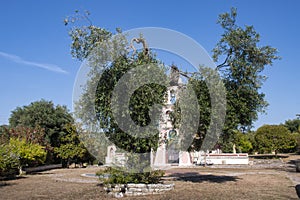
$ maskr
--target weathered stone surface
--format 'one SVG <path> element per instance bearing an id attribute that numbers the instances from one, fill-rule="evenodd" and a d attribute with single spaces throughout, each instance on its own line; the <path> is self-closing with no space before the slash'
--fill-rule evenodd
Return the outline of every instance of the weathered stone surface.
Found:
<path id="1" fill-rule="evenodd" d="M 160 194 L 167 191 L 174 189 L 175 185 L 173 184 L 119 184 L 115 185 L 108 185 L 105 187 L 104 188 L 107 193 L 112 196 L 115 197 L 119 198 L 125 196 L 138 196 L 145 195 Z"/>
<path id="2" fill-rule="evenodd" d="M 128 188 L 128 191 L 133 192 L 142 192 L 142 189 L 140 188 Z"/>
<path id="3" fill-rule="evenodd" d="M 146 188 L 146 184 L 127 184 L 127 187 L 130 188 L 132 187 L 137 188 Z"/>
<path id="4" fill-rule="evenodd" d="M 124 194 L 121 192 L 117 193 L 115 193 L 114 197 L 119 198 L 124 197 Z"/>

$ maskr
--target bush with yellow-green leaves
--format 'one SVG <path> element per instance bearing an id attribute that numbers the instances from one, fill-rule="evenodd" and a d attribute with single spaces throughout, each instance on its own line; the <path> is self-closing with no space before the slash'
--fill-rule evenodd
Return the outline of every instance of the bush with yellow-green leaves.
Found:
<path id="1" fill-rule="evenodd" d="M 44 162 L 46 158 L 46 151 L 45 151 L 43 146 L 30 142 L 29 142 L 24 139 L 14 138 L 10 138 L 9 143 L 7 144 L 1 144 L 0 147 L 0 176 L 5 176 L 13 171 L 15 171 L 15 169 L 19 169 L 20 173 L 22 173 L 22 168 L 27 165 L 34 163 L 32 162 L 40 164 Z"/>

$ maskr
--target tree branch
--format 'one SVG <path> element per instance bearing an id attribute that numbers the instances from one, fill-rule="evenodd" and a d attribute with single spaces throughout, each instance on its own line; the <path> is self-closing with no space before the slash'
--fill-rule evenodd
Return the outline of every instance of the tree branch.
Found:
<path id="1" fill-rule="evenodd" d="M 218 65 L 216 68 L 217 71 L 224 67 L 228 67 L 230 65 L 226 64 L 228 65 L 225 65 L 230 57 L 232 53 L 232 49 L 230 48 L 226 58 L 224 62 Z"/>

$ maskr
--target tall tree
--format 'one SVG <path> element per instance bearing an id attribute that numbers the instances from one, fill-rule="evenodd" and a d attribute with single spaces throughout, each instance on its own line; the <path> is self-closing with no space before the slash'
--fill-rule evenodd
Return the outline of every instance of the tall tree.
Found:
<path id="1" fill-rule="evenodd" d="M 72 56 L 80 60 L 88 59 L 91 68 L 90 79 L 86 86 L 85 91 L 78 103 L 77 108 L 77 115 L 85 123 L 94 123 L 99 120 L 101 126 L 107 137 L 119 146 L 128 150 L 140 152 L 147 152 L 157 142 L 157 138 L 151 141 L 143 139 L 137 140 L 122 131 L 116 123 L 109 105 L 112 99 L 112 93 L 114 88 L 122 76 L 132 69 L 139 65 L 153 63 L 157 65 L 159 62 L 149 53 L 146 57 L 144 51 L 133 56 L 127 51 L 128 43 L 125 37 L 119 31 L 116 38 L 108 31 L 91 25 L 84 27 L 76 27 L 70 30 L 70 34 L 72 41 Z M 262 73 L 265 67 L 272 64 L 274 60 L 278 59 L 277 50 L 269 46 L 259 46 L 260 39 L 259 35 L 252 26 L 239 27 L 236 23 L 236 18 L 237 14 L 236 9 L 232 8 L 231 13 L 220 14 L 218 22 L 224 30 L 221 39 L 213 50 L 213 57 L 216 62 L 225 57 L 225 61 L 218 65 L 216 70 L 220 73 L 227 91 L 227 110 L 225 127 L 223 133 L 223 140 L 228 142 L 235 130 L 240 130 L 244 132 L 249 129 L 257 118 L 259 112 L 263 112 L 268 103 L 264 100 L 264 95 L 260 90 L 265 79 Z M 130 101 L 130 115 L 136 124 L 144 126 L 148 124 L 150 119 L 148 115 L 149 107 L 155 103 L 162 104 L 162 96 L 166 89 L 154 84 L 150 86 L 145 86 L 136 91 Z M 201 140 L 194 141 L 194 146 L 201 144 L 209 128 L 209 124 L 214 122 L 218 113 L 212 113 L 210 102 L 211 101 L 204 78 L 200 76 L 191 78 L 189 82 L 195 90 L 198 96 L 200 112 L 201 117 L 197 135 Z M 143 144 L 153 144 L 153 145 L 141 147 L 136 148 L 135 144 Z M 88 95 L 95 91 L 96 87 L 96 96 Z M 146 95 L 140 95 L 152 93 L 151 99 Z M 96 47 L 101 51 L 93 51 Z M 94 115 L 94 107 L 96 110 L 97 115 Z M 153 93 L 151 89 L 158 92 Z"/>
<path id="2" fill-rule="evenodd" d="M 127 104 L 121 94 L 117 97 L 113 95 L 114 90 L 122 77 L 131 70 L 140 69 L 141 73 L 134 78 L 125 82 L 120 86 L 124 88 L 121 93 L 133 86 L 141 83 L 136 81 L 143 81 L 143 75 L 147 74 L 147 66 L 151 65 L 154 66 L 158 73 L 165 74 L 165 69 L 150 51 L 146 48 L 141 52 L 131 54 L 128 50 L 129 44 L 125 36 L 118 29 L 116 35 L 112 37 L 113 34 L 107 30 L 90 25 L 91 26 L 75 27 L 71 29 L 70 34 L 72 41 L 72 56 L 80 60 L 87 59 L 90 68 L 89 79 L 88 83 L 85 85 L 84 92 L 75 106 L 75 113 L 85 127 L 100 124 L 102 134 L 104 133 L 107 138 L 118 147 L 131 153 L 148 153 L 158 145 L 158 130 L 147 129 L 147 125 L 154 123 L 151 119 L 149 114 L 153 110 L 152 106 L 155 104 L 162 104 L 164 100 L 164 96 L 166 91 L 166 87 L 153 83 L 143 84 L 134 91 Z M 143 131 L 139 132 L 129 127 L 130 131 L 120 128 L 121 122 L 116 120 L 116 115 L 112 114 L 116 112 L 118 116 L 130 116 L 136 126 L 146 127 Z M 114 97 L 119 98 L 120 101 L 113 110 L 111 103 L 115 101 Z M 135 41 L 140 41 L 144 39 L 140 37 Z M 139 68 L 139 66 L 144 66 L 144 68 Z M 165 80 L 163 76 L 160 80 Z M 127 122 L 128 118 L 123 120 Z M 158 109 L 154 108 L 159 113 Z M 131 130 L 135 131 L 134 134 Z M 94 110 L 96 111 L 96 116 Z"/>
<path id="3" fill-rule="evenodd" d="M 72 115 L 67 110 L 66 106 L 54 105 L 53 102 L 44 100 L 33 102 L 29 105 L 21 107 L 17 107 L 12 113 L 9 119 L 10 131 L 12 135 L 18 135 L 27 140 L 29 138 L 34 136 L 35 140 L 39 139 L 39 144 L 46 146 L 47 153 L 47 163 L 55 162 L 59 162 L 61 160 L 57 160 L 56 156 L 53 151 L 53 147 L 59 147 L 61 143 L 60 138 L 66 134 L 64 127 L 67 124 L 74 122 Z"/>
<path id="4" fill-rule="evenodd" d="M 227 127 L 244 130 L 251 127 L 253 123 L 257 118 L 259 112 L 263 112 L 268 104 L 264 98 L 265 95 L 259 90 L 266 78 L 262 73 L 266 66 L 272 65 L 274 60 L 278 59 L 277 53 L 277 49 L 273 48 L 270 46 L 259 46 L 260 36 L 255 30 L 253 26 L 246 26 L 243 28 L 236 24 L 236 20 L 237 12 L 235 8 L 231 8 L 231 13 L 226 13 L 219 15 L 218 22 L 224 30 L 221 39 L 213 50 L 213 57 L 216 62 L 225 56 L 225 61 L 217 66 L 217 68 L 224 79 L 227 90 L 227 101 L 228 105 L 227 110 Z"/>
<path id="5" fill-rule="evenodd" d="M 65 127 L 67 134 L 64 136 L 60 138 L 61 145 L 59 147 L 55 147 L 54 151 L 57 153 L 58 157 L 59 157 L 66 161 L 67 166 L 69 166 L 70 162 L 74 161 L 76 165 L 76 163 L 84 161 L 85 158 L 91 158 L 86 148 L 84 147 L 83 142 L 80 141 L 78 131 L 76 126 L 72 124 L 67 124 Z"/>
<path id="6" fill-rule="evenodd" d="M 44 100 L 33 102 L 29 105 L 21 107 L 17 107 L 12 113 L 9 119 L 9 124 L 11 128 L 20 127 L 24 127 L 36 129 L 43 129 L 45 133 L 45 137 L 46 141 L 50 143 L 52 147 L 57 147 L 61 144 L 59 138 L 65 134 L 64 130 L 64 126 L 74 121 L 71 114 L 67 110 L 66 106 L 54 105 L 53 102 Z"/>
<path id="7" fill-rule="evenodd" d="M 226 98 L 227 104 L 225 125 L 220 140 L 221 144 L 217 144 L 218 148 L 221 146 L 224 151 L 232 151 L 233 144 L 237 142 L 235 134 L 240 131 L 244 133 L 248 131 L 252 126 L 253 122 L 257 119 L 259 112 L 264 112 L 268 104 L 265 99 L 265 94 L 261 92 L 262 83 L 267 79 L 262 73 L 266 66 L 272 65 L 273 61 L 280 58 L 277 55 L 277 49 L 267 46 L 260 46 L 260 36 L 255 30 L 253 26 L 249 26 L 241 27 L 236 24 L 237 10 L 233 7 L 230 13 L 224 13 L 219 15 L 218 22 L 224 30 L 220 40 L 213 50 L 213 60 L 218 64 L 216 70 L 220 75 L 226 89 Z M 198 98 L 200 117 L 198 131 L 193 143 L 193 149 L 199 150 L 206 135 L 210 124 L 214 122 L 213 118 L 220 113 L 211 113 L 211 91 L 208 90 L 205 80 L 202 76 L 194 76 L 189 80 L 189 84 L 192 84 Z M 250 142 L 247 148 L 242 150 L 250 149 Z M 219 61 L 224 58 L 223 62 Z"/>
<path id="8" fill-rule="evenodd" d="M 262 73 L 266 66 L 271 66 L 275 60 L 280 59 L 277 55 L 277 49 L 268 45 L 264 46 L 259 45 L 260 41 L 260 35 L 255 30 L 253 26 L 240 27 L 236 23 L 237 10 L 233 7 L 230 13 L 219 14 L 218 22 L 224 30 L 221 39 L 213 50 L 213 59 L 218 63 L 222 58 L 226 59 L 216 67 L 223 78 L 225 86 L 227 90 L 227 107 L 226 120 L 223 137 L 224 141 L 228 140 L 233 130 L 240 130 L 244 132 L 248 130 L 252 127 L 254 121 L 257 120 L 259 112 L 264 112 L 266 107 L 268 104 L 265 98 L 265 94 L 260 91 L 262 85 L 266 78 Z"/>

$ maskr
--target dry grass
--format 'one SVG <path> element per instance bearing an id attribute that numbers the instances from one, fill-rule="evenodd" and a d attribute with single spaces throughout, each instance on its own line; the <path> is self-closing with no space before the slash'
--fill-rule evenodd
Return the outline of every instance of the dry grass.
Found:
<path id="1" fill-rule="evenodd" d="M 181 199 L 185 200 L 202 199 L 293 199 L 298 199 L 294 188 L 295 184 L 287 177 L 299 177 L 298 173 L 288 172 L 285 168 L 269 169 L 260 169 L 247 167 L 245 168 L 212 168 L 196 167 L 198 168 L 180 169 L 178 168 L 167 171 L 165 181 L 175 183 L 175 190 L 162 194 L 158 195 L 135 197 L 127 197 L 123 199 L 143 199 L 147 200 L 168 199 Z M 94 199 L 109 199 L 96 179 L 80 176 L 84 173 L 95 173 L 99 168 L 88 168 L 84 169 L 62 169 L 52 170 L 22 177 L 15 180 L 0 182 L 0 199 Z"/>

